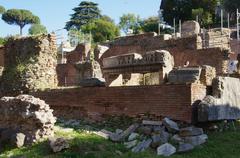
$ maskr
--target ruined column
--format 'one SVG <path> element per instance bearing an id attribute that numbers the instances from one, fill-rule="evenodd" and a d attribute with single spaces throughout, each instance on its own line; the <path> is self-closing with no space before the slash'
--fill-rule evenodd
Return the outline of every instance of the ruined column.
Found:
<path id="1" fill-rule="evenodd" d="M 6 52 L 4 58 L 5 58 L 4 62 L 5 68 L 3 73 L 1 87 L 1 91 L 6 94 L 11 94 L 28 93 L 34 91 L 48 89 L 57 87 L 57 77 L 56 73 L 57 57 L 56 39 L 55 35 L 40 35 L 38 36 L 34 36 L 19 38 L 21 37 L 14 37 L 9 39 L 5 46 Z"/>

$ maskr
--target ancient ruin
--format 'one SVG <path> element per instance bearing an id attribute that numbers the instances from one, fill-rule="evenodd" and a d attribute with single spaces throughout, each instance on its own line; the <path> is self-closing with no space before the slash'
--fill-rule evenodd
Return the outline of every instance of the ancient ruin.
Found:
<path id="1" fill-rule="evenodd" d="M 2 75 L 1 88 L 1 92 L 8 94 L 14 93 L 13 92 L 17 94 L 22 93 L 28 93 L 33 91 L 56 88 L 57 86 L 57 79 L 56 68 L 57 62 L 55 38 L 53 35 L 45 35 L 41 36 L 21 38 L 10 38 L 4 48 L 5 52 L 4 53 L 4 70 Z"/>
<path id="2" fill-rule="evenodd" d="M 97 60 L 95 60 L 91 59 L 91 55 L 94 53 L 91 51 L 91 44 L 87 43 L 82 43 L 77 46 L 75 50 L 71 52 L 66 55 L 66 63 L 61 63 L 57 65 L 58 85 L 59 86 L 64 86 L 62 87 L 71 86 L 82 86 L 91 85 L 96 86 L 100 84 L 105 81 L 102 74 L 101 68 Z M 95 81 L 91 82 L 91 79 L 95 79 Z M 90 79 L 90 84 L 85 84 L 89 82 Z"/>
<path id="3" fill-rule="evenodd" d="M 147 85 L 146 82 L 147 82 L 153 85 L 158 85 L 162 83 L 164 83 L 167 78 L 168 73 L 172 70 L 174 66 L 174 62 L 173 58 L 169 52 L 165 51 L 155 50 L 157 51 L 147 52 L 146 54 L 142 55 L 134 53 L 135 54 L 129 54 L 125 55 L 115 56 L 103 59 L 103 74 L 106 80 L 106 84 L 109 86 L 113 86 L 134 85 Z M 145 81 L 144 75 L 148 73 L 151 76 L 149 80 Z"/>
<path id="4" fill-rule="evenodd" d="M 200 31 L 198 24 L 194 21 L 188 21 L 182 25 L 182 37 L 175 37 L 163 38 L 166 36 L 151 33 L 122 37 L 116 39 L 103 46 L 98 46 L 93 52 L 89 44 L 81 44 L 72 52 L 66 55 L 66 63 L 56 64 L 54 39 L 53 36 L 32 37 L 20 39 L 13 39 L 8 42 L 4 49 L 5 53 L 4 65 L 5 69 L 3 74 L 2 87 L 3 90 L 15 91 L 17 90 L 24 93 L 29 93 L 44 100 L 55 110 L 54 112 L 58 117 L 77 118 L 83 118 L 87 117 L 96 120 L 100 120 L 104 119 L 104 115 L 127 115 L 131 117 L 137 117 L 146 113 L 152 115 L 152 117 L 159 118 L 167 116 L 173 119 L 190 123 L 200 121 L 212 121 L 221 119 L 239 119 L 237 91 L 229 89 L 228 83 L 237 80 L 236 78 L 224 77 L 227 75 L 236 75 L 239 70 L 230 73 L 229 68 L 229 64 L 233 58 L 230 45 L 229 31 L 225 29 L 222 32 L 217 29 Z M 217 109 L 226 107 L 226 103 L 231 105 L 227 106 L 229 112 L 234 111 L 234 116 L 228 113 L 220 114 L 216 114 L 214 118 L 211 113 Z M 79 86 L 82 88 L 58 89 L 53 89 L 56 85 L 58 80 L 59 86 Z M 10 80 L 3 80 L 10 75 L 14 75 L 14 82 L 9 83 Z M 223 85 L 221 92 L 216 96 L 218 85 Z M 219 76 L 223 76 L 221 82 L 215 82 Z M 41 89 L 52 89 L 48 91 L 34 92 Z M 224 97 L 226 90 L 229 96 Z M 26 47 L 20 47 L 23 43 Z M 97 56 L 92 57 L 93 53 Z"/>
<path id="5" fill-rule="evenodd" d="M 31 144 L 41 139 L 50 137 L 54 136 L 53 126 L 56 121 L 56 117 L 54 117 L 52 113 L 53 111 L 44 101 L 29 95 L 20 95 L 16 97 L 4 97 L 0 99 L 0 115 L 1 113 L 0 124 L 1 129 L 0 132 L 0 146 L 2 146 L 5 140 L 5 139 L 9 139 L 16 134 L 20 133 L 24 136 L 22 141 L 22 145 L 27 144 Z"/>

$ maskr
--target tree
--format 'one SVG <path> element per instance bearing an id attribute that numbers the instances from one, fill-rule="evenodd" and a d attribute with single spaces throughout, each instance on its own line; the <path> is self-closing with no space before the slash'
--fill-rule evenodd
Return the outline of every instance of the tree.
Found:
<path id="1" fill-rule="evenodd" d="M 71 19 L 66 24 L 65 29 L 69 31 L 72 28 L 77 28 L 75 29 L 80 30 L 82 26 L 89 23 L 94 20 L 99 18 L 100 16 L 100 11 L 98 7 L 98 4 L 93 2 L 86 1 L 82 1 L 79 5 L 79 6 L 73 9 L 73 10 L 75 13 L 71 15 Z"/>
<path id="2" fill-rule="evenodd" d="M 207 18 L 205 23 L 207 24 L 211 24 L 215 19 L 215 11 L 218 4 L 219 0 L 162 0 L 161 7 L 159 8 L 163 10 L 163 16 L 165 20 L 167 23 L 172 25 L 173 24 L 173 20 L 174 18 L 177 20 L 182 20 L 182 22 L 193 19 L 195 20 L 196 17 L 193 18 L 193 14 L 191 13 L 196 13 L 196 11 L 191 12 L 194 10 L 201 8 L 203 9 L 203 14 L 202 12 L 203 18 L 203 20 L 205 20 L 204 18 Z"/>
<path id="3" fill-rule="evenodd" d="M 142 26 L 142 30 L 145 32 L 158 32 L 159 18 L 157 17 L 150 17 L 148 18 L 144 20 L 143 19 Z"/>
<path id="4" fill-rule="evenodd" d="M 129 30 L 132 30 L 134 34 L 137 34 L 139 31 L 141 27 L 140 26 L 140 20 L 139 16 L 137 16 L 134 14 L 128 13 L 130 14 L 122 14 L 124 15 L 120 17 L 120 21 L 119 25 L 122 30 L 123 30 L 125 34 L 128 34 Z"/>
<path id="5" fill-rule="evenodd" d="M 190 20 L 192 16 L 191 17 L 191 12 L 193 7 L 192 6 L 191 0 L 162 0 L 161 7 L 159 8 L 163 10 L 162 14 L 163 14 L 164 19 L 168 24 L 173 25 L 173 19 L 179 20 L 181 19 L 183 21 Z"/>
<path id="6" fill-rule="evenodd" d="M 108 21 L 112 23 L 114 23 L 114 20 L 110 17 L 106 15 L 102 15 L 101 18 L 102 19 L 106 21 Z"/>
<path id="7" fill-rule="evenodd" d="M 5 8 L 4 7 L 0 5 L 0 14 L 3 14 L 5 12 Z"/>
<path id="8" fill-rule="evenodd" d="M 27 10 L 19 9 L 10 9 L 3 13 L 2 18 L 5 22 L 11 25 L 18 25 L 20 28 L 20 35 L 22 35 L 22 29 L 23 29 L 25 25 L 30 24 L 39 24 L 40 22 L 40 21 L 39 17 L 36 16 L 32 14 L 33 13 Z"/>
<path id="9" fill-rule="evenodd" d="M 6 43 L 6 39 L 1 37 L 0 38 L 0 45 L 4 45 Z"/>
<path id="10" fill-rule="evenodd" d="M 198 15 L 199 23 L 204 26 L 208 26 L 212 24 L 213 22 L 212 14 L 211 13 L 206 11 L 204 12 L 203 8 L 199 8 L 197 9 L 193 9 L 192 12 L 192 17 L 193 19 L 197 17 Z"/>
<path id="11" fill-rule="evenodd" d="M 45 34 L 47 34 L 47 30 L 46 27 L 40 24 L 33 24 L 29 29 L 28 31 L 30 35 Z"/>
<path id="12" fill-rule="evenodd" d="M 239 9 L 240 11 L 240 1 L 238 0 L 223 0 L 223 6 L 226 11 L 230 14 L 231 20 L 234 16 L 234 19 L 237 19 L 235 18 L 236 16 L 236 10 Z"/>
<path id="13" fill-rule="evenodd" d="M 93 41 L 96 42 L 104 42 L 108 40 L 112 40 L 116 37 L 119 36 L 120 32 L 118 27 L 113 23 L 109 21 L 102 19 L 97 19 L 88 24 L 83 26 L 82 29 L 83 32 L 86 33 L 91 33 L 93 38 Z"/>

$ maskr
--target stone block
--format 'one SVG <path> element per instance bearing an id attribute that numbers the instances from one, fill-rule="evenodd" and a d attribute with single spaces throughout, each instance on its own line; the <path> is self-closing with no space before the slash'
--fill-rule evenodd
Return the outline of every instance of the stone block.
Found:
<path id="1" fill-rule="evenodd" d="M 105 85 L 105 81 L 103 81 L 97 78 L 92 78 L 88 79 L 84 79 L 80 81 L 79 86 L 84 87 L 104 87 Z"/>
<path id="2" fill-rule="evenodd" d="M 178 84 L 191 83 L 195 83 L 199 81 L 200 80 L 201 68 L 199 67 L 184 67 L 186 68 L 181 68 L 175 69 L 170 72 L 168 76 L 168 82 L 171 83 Z"/>
<path id="3" fill-rule="evenodd" d="M 132 149 L 132 152 L 136 153 L 145 151 L 146 149 L 150 147 L 152 140 L 150 139 L 146 139 L 148 140 L 145 140 L 141 142 L 136 146 Z"/>
<path id="4" fill-rule="evenodd" d="M 164 144 L 158 147 L 157 150 L 157 155 L 159 155 L 160 157 L 160 155 L 168 157 L 169 156 L 174 155 L 172 154 L 176 153 L 176 148 L 170 144 L 169 143 L 165 143 L 167 144 Z"/>
<path id="5" fill-rule="evenodd" d="M 182 33 L 181 37 L 185 38 L 190 36 L 197 35 L 200 33 L 200 26 L 198 22 L 194 21 L 185 21 L 182 25 Z"/>
<path id="6" fill-rule="evenodd" d="M 239 119 L 240 117 L 240 79 L 236 78 L 226 77 L 218 77 L 213 80 L 212 92 L 213 96 L 206 96 L 198 106 L 198 121 L 203 122 L 209 121 L 226 120 L 232 120 Z"/>
<path id="7" fill-rule="evenodd" d="M 117 141 L 122 141 L 128 136 L 136 130 L 139 126 L 139 124 L 134 124 L 130 126 L 124 131 L 120 134 L 112 134 L 110 137 L 111 140 L 114 141 L 119 142 Z"/>
<path id="8" fill-rule="evenodd" d="M 180 129 L 179 134 L 181 137 L 194 136 L 202 135 L 203 133 L 203 129 L 202 128 L 190 127 L 186 127 L 188 128 L 184 128 Z"/>
<path id="9" fill-rule="evenodd" d="M 179 128 L 177 123 L 173 121 L 168 118 L 164 118 L 163 123 L 163 124 L 167 129 L 169 132 L 174 133 L 175 133 L 179 131 Z"/>

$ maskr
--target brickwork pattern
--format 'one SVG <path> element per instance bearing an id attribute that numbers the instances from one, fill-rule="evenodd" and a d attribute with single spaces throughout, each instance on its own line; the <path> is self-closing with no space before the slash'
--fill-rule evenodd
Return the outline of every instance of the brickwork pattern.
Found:
<path id="1" fill-rule="evenodd" d="M 159 86 L 123 87 L 107 87 L 85 88 L 72 89 L 54 90 L 47 92 L 42 92 L 34 93 L 33 95 L 42 99 L 46 101 L 54 110 L 56 116 L 71 118 L 79 118 L 88 117 L 94 119 L 98 119 L 102 117 L 102 115 L 127 115 L 131 117 L 135 117 L 140 114 L 148 113 L 157 116 L 167 116 L 173 119 L 182 121 L 191 122 L 192 120 L 192 104 L 197 100 L 204 99 L 206 92 L 206 87 L 201 85 L 192 85 L 190 84 L 186 85 L 163 85 Z"/>

